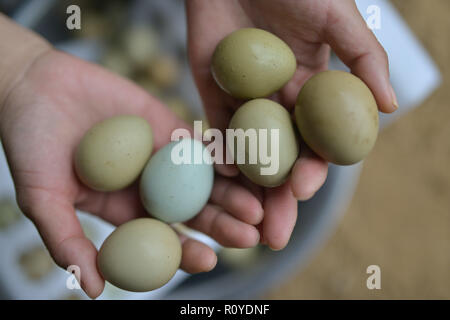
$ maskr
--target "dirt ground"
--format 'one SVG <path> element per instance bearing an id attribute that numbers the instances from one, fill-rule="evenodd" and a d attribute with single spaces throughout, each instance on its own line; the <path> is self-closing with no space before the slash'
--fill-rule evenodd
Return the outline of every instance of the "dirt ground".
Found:
<path id="1" fill-rule="evenodd" d="M 305 269 L 289 278 L 265 296 L 271 299 L 450 299 L 450 91 L 450 0 L 394 0 L 394 4 L 438 65 L 443 75 L 443 85 L 419 107 L 382 131 L 374 150 L 365 162 L 358 188 L 350 207 L 333 236 Z M 368 290 L 366 286 L 366 267 L 373 264 L 381 267 L 381 290 Z"/>

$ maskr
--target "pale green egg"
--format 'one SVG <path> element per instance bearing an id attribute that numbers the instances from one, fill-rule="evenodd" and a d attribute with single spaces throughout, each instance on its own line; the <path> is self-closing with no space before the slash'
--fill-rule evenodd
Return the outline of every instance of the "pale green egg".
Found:
<path id="1" fill-rule="evenodd" d="M 210 153 L 200 141 L 186 138 L 182 140 L 173 142 L 160 149 L 149 161 L 142 174 L 140 184 L 140 193 L 143 205 L 149 213 L 152 216 L 168 223 L 183 222 L 192 218 L 202 210 L 209 198 L 212 190 L 214 177 L 214 171 Z"/>
<path id="2" fill-rule="evenodd" d="M 267 97 L 280 89 L 291 79 L 295 72 L 296 68 L 296 58 L 293 52 L 287 44 L 281 39 L 275 35 L 262 29 L 252 28 L 243 28 L 233 32 L 220 41 L 215 50 L 212 59 L 212 74 L 218 85 L 226 92 L 236 98 L 243 99 L 247 99 Z"/>
<path id="3" fill-rule="evenodd" d="M 283 106 L 269 99 L 253 99 L 243 104 L 234 114 L 229 124 L 229 129 L 233 129 L 237 133 L 239 129 L 245 134 L 246 140 L 240 140 L 246 144 L 242 147 L 243 161 L 239 161 L 237 152 L 235 152 L 235 162 L 242 173 L 249 179 L 256 184 L 266 187 L 275 187 L 280 185 L 286 181 L 297 158 L 299 153 L 299 146 L 294 127 L 289 113 Z M 227 140 L 229 150 L 238 150 L 239 139 L 236 135 L 231 139 Z M 265 153 L 261 149 L 261 143 L 265 140 L 267 144 L 267 149 Z M 255 138 L 253 148 L 249 139 L 254 131 Z M 262 155 L 266 155 L 265 159 L 270 161 L 264 163 Z M 255 161 L 251 162 L 252 154 Z"/>
<path id="4" fill-rule="evenodd" d="M 99 191 L 114 191 L 122 189 L 133 183 L 139 176 L 150 157 L 153 145 L 153 139 L 152 130 L 148 122 L 144 118 L 133 115 L 119 115 L 103 120 L 92 127 L 83 137 L 77 148 L 75 156 L 75 166 L 76 172 L 80 180 L 86 185 L 92 189 Z"/>
<path id="5" fill-rule="evenodd" d="M 178 237 L 174 230 L 164 223 L 155 219 L 145 218 L 141 218 L 126 222 L 114 230 L 106 239 L 100 249 L 97 259 L 98 267 L 104 279 L 121 289 L 136 292 L 141 292 L 150 291 L 161 287 L 167 283 L 175 274 L 179 267 L 182 254 L 182 248 Z"/>
<path id="6" fill-rule="evenodd" d="M 299 92 L 295 109 L 296 124 L 306 144 L 317 154 L 327 161 L 340 165 L 352 165 L 362 160 L 367 156 L 374 146 L 377 138 L 379 125 L 378 111 L 376 101 L 372 93 L 365 83 L 357 77 L 350 73 L 341 71 L 330 70 L 316 74 L 307 81 Z"/>

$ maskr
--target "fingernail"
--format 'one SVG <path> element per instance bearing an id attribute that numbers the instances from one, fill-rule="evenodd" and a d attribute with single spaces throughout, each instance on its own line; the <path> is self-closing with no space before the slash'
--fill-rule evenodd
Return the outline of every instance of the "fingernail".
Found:
<path id="1" fill-rule="evenodd" d="M 277 252 L 277 251 L 281 251 L 283 248 L 278 249 L 272 248 L 269 244 L 269 247 L 272 251 Z"/>
<path id="2" fill-rule="evenodd" d="M 303 192 L 306 194 L 299 194 L 293 191 L 295 190 L 291 189 L 293 197 L 298 201 L 306 201 L 310 199 L 314 196 L 316 192 L 315 191 L 311 191 Z"/>
<path id="3" fill-rule="evenodd" d="M 393 111 L 397 110 L 399 106 L 398 103 L 396 95 L 394 90 L 392 86 L 390 87 L 391 91 L 392 101 L 393 107 Z"/>
<path id="4" fill-rule="evenodd" d="M 207 272 L 208 272 L 215 268 L 216 264 L 217 266 L 217 262 L 218 260 L 217 255 L 214 255 L 214 257 L 212 261 L 210 261 L 208 268 L 204 271 Z"/>

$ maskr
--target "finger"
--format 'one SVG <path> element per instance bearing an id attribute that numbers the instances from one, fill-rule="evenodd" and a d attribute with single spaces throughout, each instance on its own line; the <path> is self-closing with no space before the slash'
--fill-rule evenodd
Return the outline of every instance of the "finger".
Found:
<path id="1" fill-rule="evenodd" d="M 291 186 L 294 197 L 298 200 L 304 201 L 310 199 L 320 188 L 324 183 L 326 179 L 328 171 L 328 162 L 318 156 L 309 149 L 306 145 L 302 145 L 300 156 L 297 160 L 291 172 Z"/>
<path id="2" fill-rule="evenodd" d="M 185 271 L 192 274 L 202 272 L 207 272 L 211 270 L 216 266 L 217 262 L 217 257 L 214 251 L 210 247 L 203 243 L 194 239 L 192 239 L 184 235 L 180 235 L 180 239 L 182 243 L 182 256 L 180 268 Z"/>
<path id="3" fill-rule="evenodd" d="M 310 46 L 314 46 L 314 49 L 310 49 L 307 55 L 304 57 L 305 52 L 302 54 L 295 52 L 297 56 L 300 55 L 298 59 L 299 63 L 300 63 L 291 80 L 281 89 L 279 96 L 279 101 L 284 107 L 290 111 L 294 109 L 297 97 L 300 90 L 306 81 L 315 74 L 322 71 L 327 70 L 330 51 L 329 45 L 322 44 L 310 44 Z M 302 51 L 309 46 L 305 44 Z M 311 62 L 311 57 L 314 57 Z M 306 62 L 310 62 L 307 65 Z"/>
<path id="4" fill-rule="evenodd" d="M 212 127 L 224 132 L 228 125 L 234 111 L 242 102 L 225 93 L 216 83 L 211 72 L 211 62 L 214 50 L 219 42 L 230 33 L 242 27 L 250 27 L 252 24 L 237 1 L 228 1 L 214 0 L 208 1 L 196 0 L 186 1 L 186 12 L 188 28 L 188 54 L 193 76 L 202 99 L 206 115 Z M 230 177 L 238 175 L 238 170 L 235 165 L 223 164 L 218 164 L 215 169 L 222 175 Z M 211 21 L 214 21 L 215 28 L 211 28 Z"/>
<path id="5" fill-rule="evenodd" d="M 83 234 L 73 236 L 69 236 L 58 245 L 55 249 L 50 251 L 56 262 L 60 266 L 65 269 L 69 266 L 74 265 L 78 266 L 80 269 L 80 285 L 82 288 L 90 298 L 94 299 L 100 295 L 103 291 L 105 283 L 97 268 L 97 250 L 91 241 L 84 236 Z"/>
<path id="6" fill-rule="evenodd" d="M 227 247 L 248 248 L 257 245 L 259 241 L 259 233 L 255 227 L 245 223 L 235 218 L 223 211 L 223 209 L 214 205 L 207 205 L 197 216 L 186 223 L 186 225 L 209 236 L 222 245 Z"/>
<path id="7" fill-rule="evenodd" d="M 232 32 L 240 28 L 252 26 L 251 22 L 238 3 L 234 1 L 210 0 L 211 1 L 194 0 L 186 2 L 186 10 L 188 29 L 188 50 L 189 58 L 193 75 L 204 105 L 206 114 L 212 126 L 223 131 L 228 125 L 233 110 L 239 102 L 235 99 L 223 92 L 215 82 L 210 71 L 211 61 L 213 53 L 219 41 Z M 211 28 L 211 21 L 214 21 L 214 28 Z"/>
<path id="8" fill-rule="evenodd" d="M 325 30 L 325 41 L 329 44 L 339 57 L 351 70 L 356 75 L 364 81 L 373 93 L 380 111 L 389 113 L 395 111 L 398 107 L 397 99 L 390 83 L 389 76 L 389 67 L 387 54 L 372 32 L 367 26 L 353 1 L 347 1 L 343 5 L 339 4 L 332 7 L 329 16 L 328 23 Z"/>
<path id="9" fill-rule="evenodd" d="M 65 269 L 71 265 L 75 265 L 79 267 L 81 272 L 81 281 L 80 285 L 90 298 L 95 298 L 100 295 L 104 288 L 104 281 L 97 269 L 96 259 L 97 255 L 97 250 L 90 240 L 86 238 L 71 203 L 55 196 L 48 192 L 43 190 L 36 191 L 26 194 L 18 188 L 18 202 L 25 214 L 33 221 L 56 264 Z"/>
<path id="10" fill-rule="evenodd" d="M 265 214 L 262 227 L 263 235 L 263 242 L 267 244 L 272 250 L 281 250 L 286 246 L 288 242 L 296 222 L 297 216 L 297 201 L 292 194 L 290 181 L 287 181 L 281 186 L 274 188 L 266 189 L 264 205 L 264 210 Z"/>
<path id="11" fill-rule="evenodd" d="M 237 181 L 244 187 L 252 193 L 260 202 L 261 203 L 263 203 L 264 199 L 264 188 L 258 185 L 257 185 L 248 179 L 245 175 L 241 174 L 238 178 L 237 176 Z"/>
<path id="12" fill-rule="evenodd" d="M 228 177 L 234 177 L 238 175 L 239 175 L 239 171 L 237 167 L 235 165 L 229 164 L 224 164 L 226 163 L 221 164 L 215 163 L 214 166 L 215 170 L 220 174 L 223 176 Z"/>
<path id="13" fill-rule="evenodd" d="M 218 42 L 234 30 L 244 27 L 251 27 L 252 24 L 240 5 L 235 1 L 209 0 L 211 1 L 195 0 L 186 1 L 186 12 L 188 28 L 188 39 L 190 43 L 194 42 L 194 46 L 189 45 L 189 53 L 195 53 L 189 57 L 198 66 L 203 66 L 202 70 L 209 70 L 210 59 Z M 214 28 L 211 28 L 211 21 L 214 21 Z M 203 34 L 201 38 L 198 37 L 199 34 Z"/>
<path id="14" fill-rule="evenodd" d="M 208 74 L 201 74 L 197 71 L 193 71 L 194 76 L 200 94 L 202 98 L 205 113 L 212 128 L 218 129 L 224 133 L 228 126 L 233 114 L 233 110 L 237 108 L 241 104 L 221 90 L 217 85 L 208 68 Z"/>
<path id="15" fill-rule="evenodd" d="M 93 214 L 114 225 L 118 226 L 132 219 L 149 216 L 142 205 L 139 193 L 138 181 L 133 184 L 133 185 L 123 190 L 108 193 L 95 191 L 84 187 L 80 192 L 75 203 L 77 209 Z"/>
<path id="16" fill-rule="evenodd" d="M 246 223 L 255 225 L 261 222 L 263 217 L 263 209 L 260 201 L 248 190 L 242 186 L 234 182 L 233 180 L 221 177 L 216 177 L 211 196 L 211 202 L 221 207 L 236 218 Z"/>
<path id="17" fill-rule="evenodd" d="M 215 144 L 207 145 L 211 152 L 214 152 L 215 163 L 214 164 L 216 171 L 223 176 L 228 177 L 234 177 L 239 175 L 239 170 L 237 166 L 233 163 L 228 163 L 229 156 L 231 155 L 228 148 L 226 143 L 222 143 L 226 141 L 226 135 L 225 133 L 229 122 L 217 124 L 220 126 L 220 128 L 214 128 L 214 130 L 219 130 L 222 141 L 220 141 L 218 148 L 222 144 L 221 150 L 217 150 L 210 146 Z M 209 141 L 213 139 L 205 134 L 205 138 Z M 225 118 L 220 121 L 229 121 L 230 117 Z M 226 106 L 219 106 L 218 109 L 226 109 Z M 222 152 L 222 154 L 217 154 L 217 152 Z M 215 143 L 217 138 L 214 138 Z"/>

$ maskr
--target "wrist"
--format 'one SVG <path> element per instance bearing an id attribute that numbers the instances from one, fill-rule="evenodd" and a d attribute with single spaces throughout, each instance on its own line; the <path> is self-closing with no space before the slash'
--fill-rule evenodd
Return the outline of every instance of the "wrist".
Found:
<path id="1" fill-rule="evenodd" d="M 28 70 L 38 58 L 53 48 L 46 40 L 33 32 L 18 25 L 4 15 L 0 13 L 0 102 L 0 115 L 8 95 L 13 89 L 23 78 Z"/>

